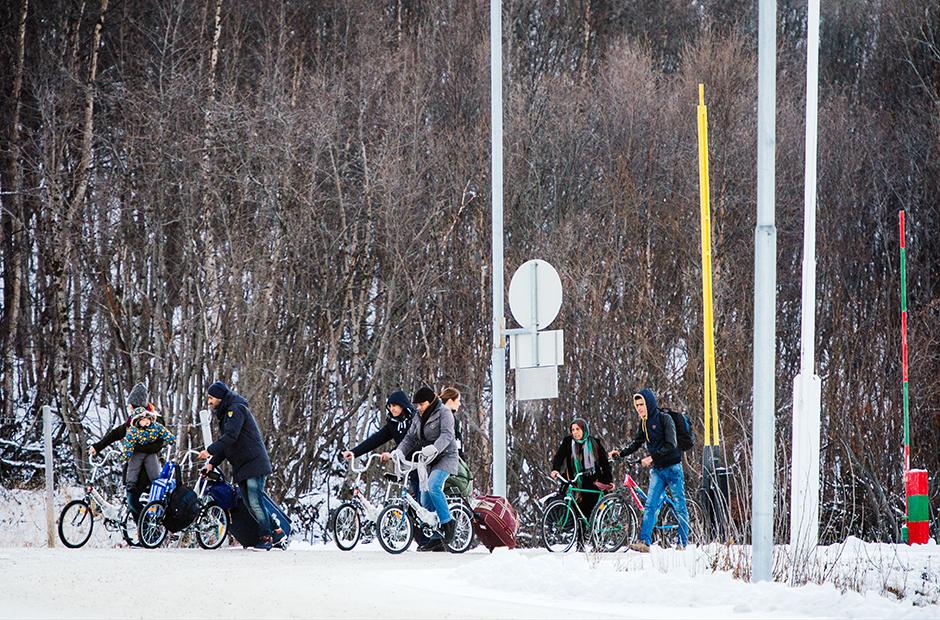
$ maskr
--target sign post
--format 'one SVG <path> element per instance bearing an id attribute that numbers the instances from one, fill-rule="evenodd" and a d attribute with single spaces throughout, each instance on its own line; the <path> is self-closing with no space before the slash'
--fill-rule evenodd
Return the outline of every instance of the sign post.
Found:
<path id="1" fill-rule="evenodd" d="M 528 400 L 558 397 L 557 367 L 563 364 L 564 353 L 563 330 L 539 331 L 553 322 L 560 310 L 562 301 L 562 287 L 560 277 L 552 265 L 540 259 L 534 259 L 526 262 L 518 268 L 511 280 L 509 291 L 509 301 L 512 315 L 523 328 L 505 330 L 510 339 L 510 367 L 516 371 L 516 400 Z"/>

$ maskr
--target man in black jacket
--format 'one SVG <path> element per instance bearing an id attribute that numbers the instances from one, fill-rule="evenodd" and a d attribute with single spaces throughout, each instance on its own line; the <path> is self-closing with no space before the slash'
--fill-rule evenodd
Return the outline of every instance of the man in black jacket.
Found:
<path id="1" fill-rule="evenodd" d="M 684 487 L 684 474 L 682 466 L 682 453 L 678 448 L 675 424 L 671 416 L 660 412 L 654 393 L 649 389 L 644 389 L 634 395 L 634 406 L 640 419 L 640 425 L 631 444 L 621 450 L 611 450 L 610 456 L 632 454 L 645 443 L 649 454 L 641 460 L 642 465 L 651 468 L 648 496 L 644 506 L 642 523 L 639 541 L 630 545 L 631 549 L 641 552 L 648 552 L 657 515 L 664 500 L 667 486 L 670 490 L 677 514 L 679 535 L 677 550 L 685 549 L 688 538 L 688 519 Z"/>
<path id="2" fill-rule="evenodd" d="M 398 390 L 389 395 L 386 402 L 386 409 L 387 413 L 386 422 L 381 428 L 355 447 L 342 453 L 343 458 L 351 460 L 376 449 L 389 441 L 394 440 L 395 448 L 399 445 L 407 433 L 415 411 L 405 392 Z"/>
<path id="3" fill-rule="evenodd" d="M 224 460 L 228 460 L 231 466 L 233 482 L 239 485 L 250 512 L 258 523 L 261 531 L 257 548 L 269 550 L 272 545 L 272 537 L 275 532 L 270 517 L 264 509 L 262 499 L 266 477 L 272 472 L 271 463 L 257 424 L 246 400 L 219 380 L 209 385 L 207 401 L 220 425 L 220 437 L 197 456 L 201 459 L 211 458 L 205 469 L 210 471 Z"/>

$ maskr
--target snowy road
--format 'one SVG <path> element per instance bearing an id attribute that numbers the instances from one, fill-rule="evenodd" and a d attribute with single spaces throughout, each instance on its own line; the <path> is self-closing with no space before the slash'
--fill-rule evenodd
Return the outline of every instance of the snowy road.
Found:
<path id="1" fill-rule="evenodd" d="M 397 557 L 386 554 L 374 543 L 344 554 L 333 547 L 294 546 L 288 551 L 255 552 L 232 548 L 215 551 L 172 549 L 155 550 L 87 548 L 78 550 L 13 547 L 0 550 L 0 618 L 98 618 L 267 618 L 278 617 L 353 618 L 509 617 L 516 618 L 674 618 L 937 617 L 937 607 L 919 608 L 871 594 L 840 593 L 829 585 L 793 589 L 780 584 L 749 584 L 734 580 L 727 574 L 706 572 L 691 576 L 696 549 L 682 553 L 657 549 L 652 555 L 618 554 L 603 556 L 579 554 L 556 555 L 537 550 L 489 553 L 479 548 L 461 556 L 408 552 Z"/>

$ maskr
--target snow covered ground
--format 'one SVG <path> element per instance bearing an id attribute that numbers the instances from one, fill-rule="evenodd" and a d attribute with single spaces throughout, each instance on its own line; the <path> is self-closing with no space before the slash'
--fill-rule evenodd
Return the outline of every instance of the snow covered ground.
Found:
<path id="1" fill-rule="evenodd" d="M 916 547 L 867 543 L 855 539 L 820 549 L 818 574 L 826 574 L 826 584 L 791 587 L 781 583 L 749 584 L 718 568 L 732 568 L 746 549 L 714 546 L 677 551 L 655 548 L 650 555 L 628 554 L 551 554 L 543 550 L 498 550 L 492 555 L 479 547 L 464 555 L 405 553 L 396 557 L 385 553 L 375 541 L 344 553 L 333 547 L 295 542 L 288 551 L 254 552 L 237 547 L 210 551 L 168 548 L 150 551 L 119 546 L 119 536 L 98 532 L 89 546 L 76 550 L 43 548 L 42 520 L 34 498 L 0 491 L 0 579 L 0 618 L 254 618 L 293 617 L 342 618 L 374 617 L 653 618 L 940 618 L 940 545 Z"/>
<path id="2" fill-rule="evenodd" d="M 841 593 L 832 585 L 792 588 L 780 583 L 751 584 L 735 579 L 727 572 L 693 574 L 691 567 L 708 554 L 700 548 L 680 552 L 656 549 L 650 556 L 622 553 L 602 556 L 589 554 L 554 555 L 540 550 L 498 550 L 492 555 L 478 548 L 462 556 L 408 552 L 399 556 L 388 555 L 374 543 L 344 553 L 331 546 L 294 545 L 289 551 L 255 552 L 232 547 L 213 551 L 178 549 L 83 548 L 79 550 L 14 547 L 0 550 L 0 618 L 264 618 L 283 617 L 352 618 L 362 617 L 455 618 L 486 617 L 542 618 L 563 617 L 628 618 L 938 618 L 937 606 L 915 607 L 910 600 L 899 602 L 876 594 Z M 931 560 L 939 566 L 940 553 L 934 546 Z"/>

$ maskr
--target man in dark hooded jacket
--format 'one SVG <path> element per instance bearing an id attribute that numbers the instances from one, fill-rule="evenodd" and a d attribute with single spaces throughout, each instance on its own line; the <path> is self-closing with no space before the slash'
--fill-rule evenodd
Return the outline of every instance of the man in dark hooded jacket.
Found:
<path id="1" fill-rule="evenodd" d="M 347 461 L 372 451 L 386 443 L 393 440 L 396 448 L 400 443 L 407 433 L 412 419 L 415 413 L 415 409 L 404 391 L 399 390 L 391 393 L 388 397 L 386 403 L 386 422 L 381 428 L 352 449 L 344 451 L 342 455 Z"/>
<path id="2" fill-rule="evenodd" d="M 679 536 L 677 550 L 685 549 L 688 539 L 688 519 L 684 487 L 684 474 L 682 466 L 682 453 L 678 448 L 675 424 L 671 415 L 660 412 L 654 392 L 647 388 L 634 395 L 634 406 L 640 419 L 640 425 L 631 444 L 621 450 L 612 450 L 609 456 L 628 455 L 638 450 L 645 442 L 648 454 L 640 461 L 646 468 L 651 466 L 648 496 L 644 506 L 642 523 L 639 541 L 630 545 L 631 550 L 648 552 L 657 515 L 664 500 L 667 486 L 670 491 L 677 513 Z"/>
<path id="3" fill-rule="evenodd" d="M 232 468 L 232 481 L 239 485 L 246 502 L 261 531 L 257 548 L 270 549 L 272 545 L 273 525 L 270 517 L 263 508 L 262 499 L 266 477 L 272 472 L 272 466 L 257 423 L 244 398 L 233 391 L 224 382 L 216 381 L 208 387 L 208 403 L 219 423 L 220 437 L 197 456 L 201 459 L 211 458 L 205 469 L 210 471 L 224 460 L 228 460 Z"/>

